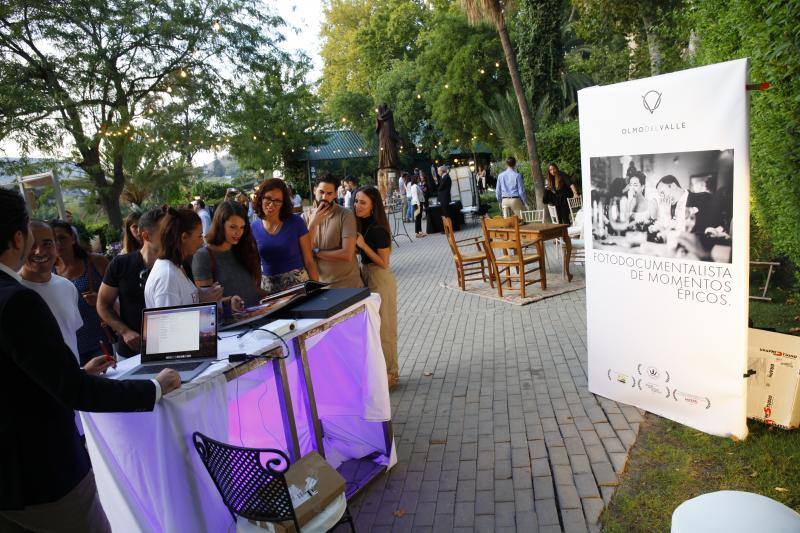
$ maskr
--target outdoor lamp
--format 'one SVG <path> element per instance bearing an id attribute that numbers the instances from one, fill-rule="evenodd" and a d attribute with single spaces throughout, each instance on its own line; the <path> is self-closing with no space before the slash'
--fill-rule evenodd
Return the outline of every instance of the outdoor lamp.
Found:
<path id="1" fill-rule="evenodd" d="M 470 160 L 468 164 L 471 172 L 475 172 L 475 162 L 474 160 Z"/>

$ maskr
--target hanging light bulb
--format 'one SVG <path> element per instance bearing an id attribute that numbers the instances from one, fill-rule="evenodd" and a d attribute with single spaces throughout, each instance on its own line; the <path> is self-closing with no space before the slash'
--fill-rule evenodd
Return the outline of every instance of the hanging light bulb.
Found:
<path id="1" fill-rule="evenodd" d="M 221 29 L 221 25 L 218 21 L 214 21 L 212 24 L 212 30 L 216 32 L 219 32 Z"/>
<path id="2" fill-rule="evenodd" d="M 187 72 L 183 70 L 180 71 L 180 75 L 182 78 L 186 78 L 187 76 Z"/>

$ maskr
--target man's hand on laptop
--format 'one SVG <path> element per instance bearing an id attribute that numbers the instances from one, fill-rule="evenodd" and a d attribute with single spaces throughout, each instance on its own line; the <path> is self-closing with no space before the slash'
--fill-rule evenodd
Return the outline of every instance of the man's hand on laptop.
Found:
<path id="1" fill-rule="evenodd" d="M 172 369 L 167 368 L 161 371 L 155 378 L 160 383 L 162 395 L 165 395 L 175 390 L 181 386 L 181 379 L 179 373 Z"/>

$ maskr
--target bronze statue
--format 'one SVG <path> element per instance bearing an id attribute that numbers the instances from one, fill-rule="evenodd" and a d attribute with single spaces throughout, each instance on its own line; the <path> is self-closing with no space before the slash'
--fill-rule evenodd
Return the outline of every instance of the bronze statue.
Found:
<path id="1" fill-rule="evenodd" d="M 395 129 L 394 124 L 393 114 L 386 103 L 382 103 L 378 108 L 376 123 L 376 132 L 379 142 L 379 156 L 378 169 L 397 169 L 399 164 L 398 150 L 400 139 Z"/>

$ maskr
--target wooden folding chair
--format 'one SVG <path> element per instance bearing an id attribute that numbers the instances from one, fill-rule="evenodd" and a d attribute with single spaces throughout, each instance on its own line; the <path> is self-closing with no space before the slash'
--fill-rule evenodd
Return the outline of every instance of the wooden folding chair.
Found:
<path id="1" fill-rule="evenodd" d="M 447 217 L 442 217 L 444 231 L 451 249 L 461 290 L 466 291 L 465 282 L 476 280 L 488 281 L 493 288 L 489 258 L 480 237 L 474 237 L 456 240 L 451 219 Z M 475 250 L 468 250 L 474 246 Z"/>
<path id="2" fill-rule="evenodd" d="M 497 283 L 498 295 L 503 297 L 503 286 L 505 282 L 510 290 L 519 290 L 521 297 L 526 298 L 526 286 L 540 282 L 542 289 L 546 289 L 546 277 L 543 253 L 543 244 L 540 240 L 536 244 L 537 253 L 531 253 L 523 247 L 519 230 L 519 219 L 515 217 L 505 218 L 482 218 L 482 224 L 486 247 Z M 539 278 L 532 280 L 532 273 L 539 271 Z M 519 283 L 518 289 L 513 286 L 515 281 Z"/>

